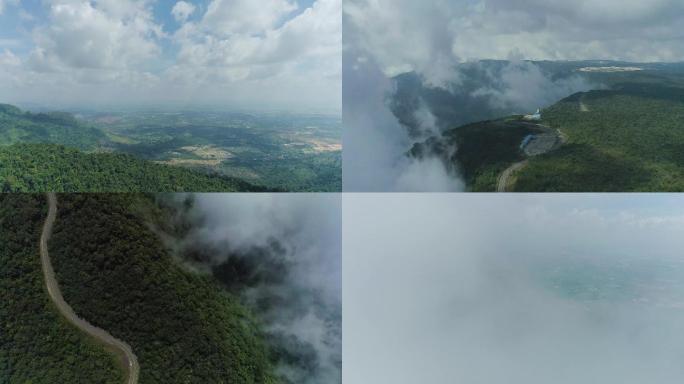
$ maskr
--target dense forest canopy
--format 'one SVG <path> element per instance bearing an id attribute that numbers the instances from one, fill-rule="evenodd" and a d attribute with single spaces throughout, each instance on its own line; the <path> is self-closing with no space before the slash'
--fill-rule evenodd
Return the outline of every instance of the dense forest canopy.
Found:
<path id="1" fill-rule="evenodd" d="M 129 155 L 113 153 L 84 153 L 77 150 L 58 145 L 48 144 L 17 144 L 7 147 L 0 147 L 0 190 L 4 192 L 42 192 L 46 191 L 67 192 L 155 192 L 192 191 L 215 192 L 246 191 L 261 191 L 265 188 L 254 186 L 241 180 L 182 168 L 158 164 L 136 158 Z"/>
<path id="2" fill-rule="evenodd" d="M 65 299 L 79 316 L 130 344 L 140 363 L 140 383 L 239 383 L 266 384 L 279 382 L 273 371 L 274 354 L 266 344 L 260 322 L 238 299 L 211 276 L 194 273 L 183 266 L 171 254 L 151 225 L 162 225 L 169 220 L 169 210 L 158 206 L 152 196 L 121 194 L 58 194 L 58 213 L 49 247 L 53 265 Z M 44 195 L 16 194 L 0 194 L 0 240 L 5 246 L 0 253 L 0 288 L 4 298 L 0 303 L 0 381 L 10 383 L 120 383 L 124 378 L 113 356 L 61 318 L 45 292 L 38 247 L 41 227 L 46 215 L 46 203 Z"/>
<path id="3" fill-rule="evenodd" d="M 210 278 L 192 273 L 178 265 L 157 235 L 149 227 L 150 220 L 157 220 L 163 213 L 156 209 L 150 198 L 138 195 L 87 195 L 59 195 L 59 213 L 51 245 L 52 258 L 65 298 L 77 312 L 97 326 L 106 329 L 116 337 L 129 343 L 138 357 L 141 368 L 140 383 L 274 383 L 269 362 L 269 354 L 257 322 L 245 307 Z"/>
<path id="4" fill-rule="evenodd" d="M 437 136 L 416 144 L 409 154 L 416 157 L 437 155 L 460 172 L 469 191 L 495 191 L 499 175 L 514 163 L 529 160 L 526 164 L 514 173 L 511 190 L 523 192 L 542 191 L 548 192 L 561 191 L 595 192 L 606 191 L 684 191 L 684 75 L 678 66 L 662 64 L 644 65 L 644 71 L 606 73 L 598 72 L 584 74 L 598 89 L 575 93 L 543 109 L 539 128 L 554 130 L 562 138 L 563 144 L 549 152 L 536 156 L 526 156 L 520 148 L 521 141 L 529 134 L 535 134 L 534 129 L 522 128 L 514 122 L 521 116 L 515 116 L 450 127 Z M 536 64 L 557 76 L 568 76 L 577 71 L 578 66 L 595 65 L 590 62 L 541 62 Z M 435 114 L 442 119 L 441 124 L 448 124 L 452 117 L 437 113 L 443 109 L 437 108 Z M 395 104 L 408 100 L 403 93 L 402 98 L 395 100 Z M 411 127 L 411 122 L 404 118 L 403 122 Z"/>
<path id="5" fill-rule="evenodd" d="M 520 172 L 514 188 L 519 191 L 684 191 L 684 88 L 647 84 L 623 84 L 612 90 L 592 91 L 571 96 L 544 111 L 544 123 L 562 130 L 568 136 L 568 145 L 555 152 L 531 159 L 529 166 Z M 585 107 L 583 112 L 580 103 Z"/>
<path id="6" fill-rule="evenodd" d="M 6 104 L 0 104 L 0 147 L 20 143 L 48 143 L 59 144 L 83 150 L 92 150 L 107 139 L 105 133 L 96 128 L 79 121 L 71 113 L 61 112 L 35 113 L 25 112 L 14 106 Z"/>
<path id="7" fill-rule="evenodd" d="M 113 358 L 101 346 L 85 336 L 61 317 L 45 292 L 38 247 L 41 227 L 46 215 L 46 201 L 44 195 L 10 194 L 0 194 L 0 293 L 3 297 L 0 301 L 0 383 L 25 383 L 42 384 L 65 383 L 91 383 L 118 384 L 123 382 L 123 375 Z"/>

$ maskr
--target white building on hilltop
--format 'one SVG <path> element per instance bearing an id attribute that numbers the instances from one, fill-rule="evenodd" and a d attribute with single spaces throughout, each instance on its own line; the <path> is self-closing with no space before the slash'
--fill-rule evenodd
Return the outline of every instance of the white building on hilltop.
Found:
<path id="1" fill-rule="evenodd" d="M 541 114 L 540 109 L 537 109 L 536 114 L 526 115 L 524 117 L 525 120 L 530 120 L 537 121 L 541 120 Z"/>

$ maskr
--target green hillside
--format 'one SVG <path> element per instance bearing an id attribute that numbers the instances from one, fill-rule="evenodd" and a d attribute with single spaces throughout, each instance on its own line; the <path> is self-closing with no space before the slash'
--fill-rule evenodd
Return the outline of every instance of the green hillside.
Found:
<path id="1" fill-rule="evenodd" d="M 263 189 L 240 180 L 177 167 L 162 165 L 136 158 L 129 155 L 113 153 L 84 153 L 74 149 L 52 144 L 17 144 L 7 147 L 0 146 L 0 192 L 41 192 L 45 191 L 66 192 L 179 192 L 197 191 L 208 192 L 258 191 Z"/>
<path id="2" fill-rule="evenodd" d="M 540 124 L 562 133 L 565 142 L 560 148 L 544 154 L 527 158 L 529 163 L 514 175 L 513 190 L 523 192 L 680 191 L 684 191 L 684 88 L 663 85 L 659 82 L 641 81 L 639 82 L 614 84 L 611 90 L 597 90 L 575 94 L 543 110 Z M 514 163 L 526 159 L 519 146 L 524 137 L 536 130 L 518 125 L 516 116 L 506 119 L 481 122 L 447 130 L 441 139 L 433 139 L 417 145 L 410 154 L 415 155 L 425 151 L 428 144 L 437 154 L 455 153 L 447 161 L 459 167 L 470 191 L 495 191 L 498 174 Z"/>
<path id="3" fill-rule="evenodd" d="M 433 139 L 415 145 L 408 154 L 419 159 L 429 154 L 436 154 L 458 167 L 459 174 L 463 177 L 471 191 L 490 191 L 495 189 L 498 175 L 514 162 L 523 160 L 525 156 L 519 148 L 521 142 L 527 135 L 541 132 L 541 130 L 520 121 L 519 116 L 470 124 L 445 132 L 441 139 Z M 454 152 L 452 148 L 458 148 Z"/>
<path id="4" fill-rule="evenodd" d="M 268 351 L 257 323 L 236 298 L 224 291 L 213 278 L 188 272 L 178 264 L 149 225 L 164 216 L 149 196 L 129 195 L 70 194 L 58 196 L 59 212 L 50 246 L 53 262 L 65 299 L 77 312 L 97 326 L 107 330 L 116 337 L 129 343 L 137 356 L 141 367 L 140 384 L 207 383 L 225 383 L 264 384 L 273 383 Z"/>
<path id="5" fill-rule="evenodd" d="M 519 173 L 515 187 L 516 191 L 684 191 L 684 89 L 654 84 L 621 84 L 613 90 L 594 91 L 577 94 L 563 100 L 544 111 L 544 122 L 552 127 L 560 128 L 568 137 L 568 145 L 558 151 L 531 159 L 530 164 Z"/>
<path id="6" fill-rule="evenodd" d="M 46 201 L 44 195 L 0 194 L 0 291 L 0 383 L 17 384 L 89 383 L 120 384 L 124 379 L 113 358 L 63 319 L 51 303 L 45 290 L 38 247 L 41 227 L 46 215 Z"/>
<path id="7" fill-rule="evenodd" d="M 97 128 L 91 127 L 80 122 L 72 114 L 61 112 L 38 113 L 24 112 L 16 107 L 6 104 L 0 104 L 0 146 L 4 146 L 19 143 L 48 143 L 59 144 L 84 150 L 93 150 L 102 142 L 106 142 L 107 138 L 105 134 Z"/>

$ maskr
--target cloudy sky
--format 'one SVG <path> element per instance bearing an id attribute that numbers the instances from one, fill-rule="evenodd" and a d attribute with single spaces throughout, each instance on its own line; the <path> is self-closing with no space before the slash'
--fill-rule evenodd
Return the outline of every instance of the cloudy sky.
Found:
<path id="1" fill-rule="evenodd" d="M 423 194 L 350 194 L 343 196 L 343 354 L 345 383 L 490 383 L 539 384 L 681 382 L 684 378 L 681 358 L 684 354 L 684 238 L 684 197 L 676 195 L 593 195 L 553 194 L 519 195 Z"/>
<path id="2" fill-rule="evenodd" d="M 305 356 L 303 362 L 280 363 L 277 370 L 290 378 L 291 382 L 301 384 L 341 384 L 341 250 L 341 194 L 253 194 L 197 194 L 194 213 L 198 219 L 188 235 L 203 249 L 217 250 L 212 256 L 215 262 L 225 261 L 229 254 L 241 257 L 253 257 L 254 248 L 268 249 L 274 239 L 285 252 L 275 255 L 277 262 L 258 261 L 259 274 L 275 276 L 279 279 L 268 278 L 246 290 L 243 298 L 253 304 L 267 331 L 283 343 L 278 346 L 299 357 Z M 308 352 L 309 347 L 316 353 L 313 358 Z M 270 308 L 262 303 L 278 303 Z"/>
<path id="3" fill-rule="evenodd" d="M 410 70 L 425 71 L 429 68 L 436 75 L 444 75 L 449 62 L 479 59 L 506 59 L 511 57 L 531 59 L 616 59 L 636 61 L 684 61 L 684 35 L 681 27 L 684 23 L 684 2 L 676 0 L 438 0 L 417 2 L 412 0 L 349 0 L 344 3 L 345 16 L 357 29 L 345 29 L 345 39 L 355 40 L 358 32 L 358 41 L 354 42 L 374 57 L 388 74 L 395 74 Z"/>
<path id="4" fill-rule="evenodd" d="M 268 109 L 282 109 L 339 111 L 341 94 L 341 0 L 186 0 L 0 0 L 0 101 L 61 105 L 158 105 L 171 104 Z"/>

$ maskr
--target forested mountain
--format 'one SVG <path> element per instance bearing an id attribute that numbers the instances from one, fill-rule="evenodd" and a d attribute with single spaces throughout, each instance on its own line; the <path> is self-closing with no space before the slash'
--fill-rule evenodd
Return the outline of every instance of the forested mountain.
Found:
<path id="1" fill-rule="evenodd" d="M 228 292 L 212 277 L 191 272 L 178 262 L 149 225 L 165 219 L 166 213 L 158 207 L 151 196 L 122 194 L 67 194 L 58 196 L 58 213 L 53 234 L 49 244 L 50 254 L 63 295 L 79 316 L 130 344 L 140 363 L 140 384 L 221 383 L 269 384 L 275 382 L 269 349 L 266 345 L 259 323 L 234 295 Z M 45 197 L 41 195 L 0 194 L 0 239 L 5 246 L 0 253 L 0 286 L 3 298 L 0 304 L 0 381 L 4 383 L 122 383 L 123 378 L 112 356 L 62 319 L 50 301 L 44 289 L 38 248 L 41 226 L 46 215 Z"/>
<path id="2" fill-rule="evenodd" d="M 260 191 L 264 188 L 254 186 L 238 179 L 154 163 L 149 161 L 141 160 L 129 155 L 114 153 L 86 153 L 59 145 L 49 144 L 17 144 L 7 147 L 0 146 L 0 190 L 4 192 L 41 192 L 45 191 L 68 192 L 147 192 L 198 191 L 207 192 Z"/>
<path id="3" fill-rule="evenodd" d="M 56 310 L 45 292 L 38 247 L 41 228 L 46 215 L 46 201 L 44 195 L 0 194 L 0 282 L 0 375 L 0 383 L 24 383 L 41 384 L 64 383 L 88 383 L 119 384 L 123 382 L 123 374 L 118 368 L 112 356 L 65 321 Z"/>
<path id="4" fill-rule="evenodd" d="M 568 137 L 568 143 L 557 151 L 532 159 L 527 167 L 518 174 L 515 191 L 684 191 L 684 88 L 650 84 L 624 84 L 611 90 L 592 91 L 571 96 L 545 110 L 544 123 L 552 127 L 561 129 Z"/>
<path id="5" fill-rule="evenodd" d="M 594 72 L 583 73 L 598 89 L 574 93 L 542 109 L 541 120 L 522 124 L 522 115 L 511 116 L 462 125 L 460 121 L 443 112 L 448 106 L 438 99 L 428 97 L 429 92 L 416 97 L 429 105 L 442 125 L 449 126 L 439 134 L 421 141 L 408 152 L 413 157 L 440 156 L 449 166 L 457 169 L 471 191 L 496 191 L 498 178 L 515 163 L 522 162 L 512 174 L 509 185 L 510 191 L 537 192 L 666 191 L 684 191 L 684 71 L 677 65 L 643 64 L 642 70 L 609 72 L 615 67 L 600 67 Z M 546 153 L 530 156 L 524 153 L 521 144 L 528 135 L 540 134 L 545 131 L 556 133 L 562 143 Z M 542 62 L 537 64 L 554 75 L 562 77 L 599 64 L 592 62 Z M 400 120 L 413 130 L 417 124 L 401 116 L 411 116 L 411 108 L 394 111 Z M 401 98 L 393 102 L 406 104 L 407 98 L 400 93 Z M 613 62 L 604 65 L 628 65 Z M 465 112 L 452 104 L 450 108 Z"/>
<path id="6" fill-rule="evenodd" d="M 86 150 L 94 149 L 100 143 L 106 141 L 106 135 L 98 129 L 79 122 L 71 113 L 59 112 L 37 113 L 25 112 L 14 106 L 6 104 L 0 104 L 0 147 L 17 143 L 53 143 Z"/>
<path id="7" fill-rule="evenodd" d="M 267 384 L 273 382 L 268 352 L 256 321 L 237 299 L 223 290 L 218 283 L 208 277 L 192 273 L 179 266 L 159 238 L 148 226 L 162 215 L 150 198 L 138 195 L 72 195 L 59 195 L 59 213 L 50 247 L 54 266 L 66 300 L 81 316 L 130 344 L 137 356 L 141 367 L 140 384 L 203 383 L 224 383 Z"/>

